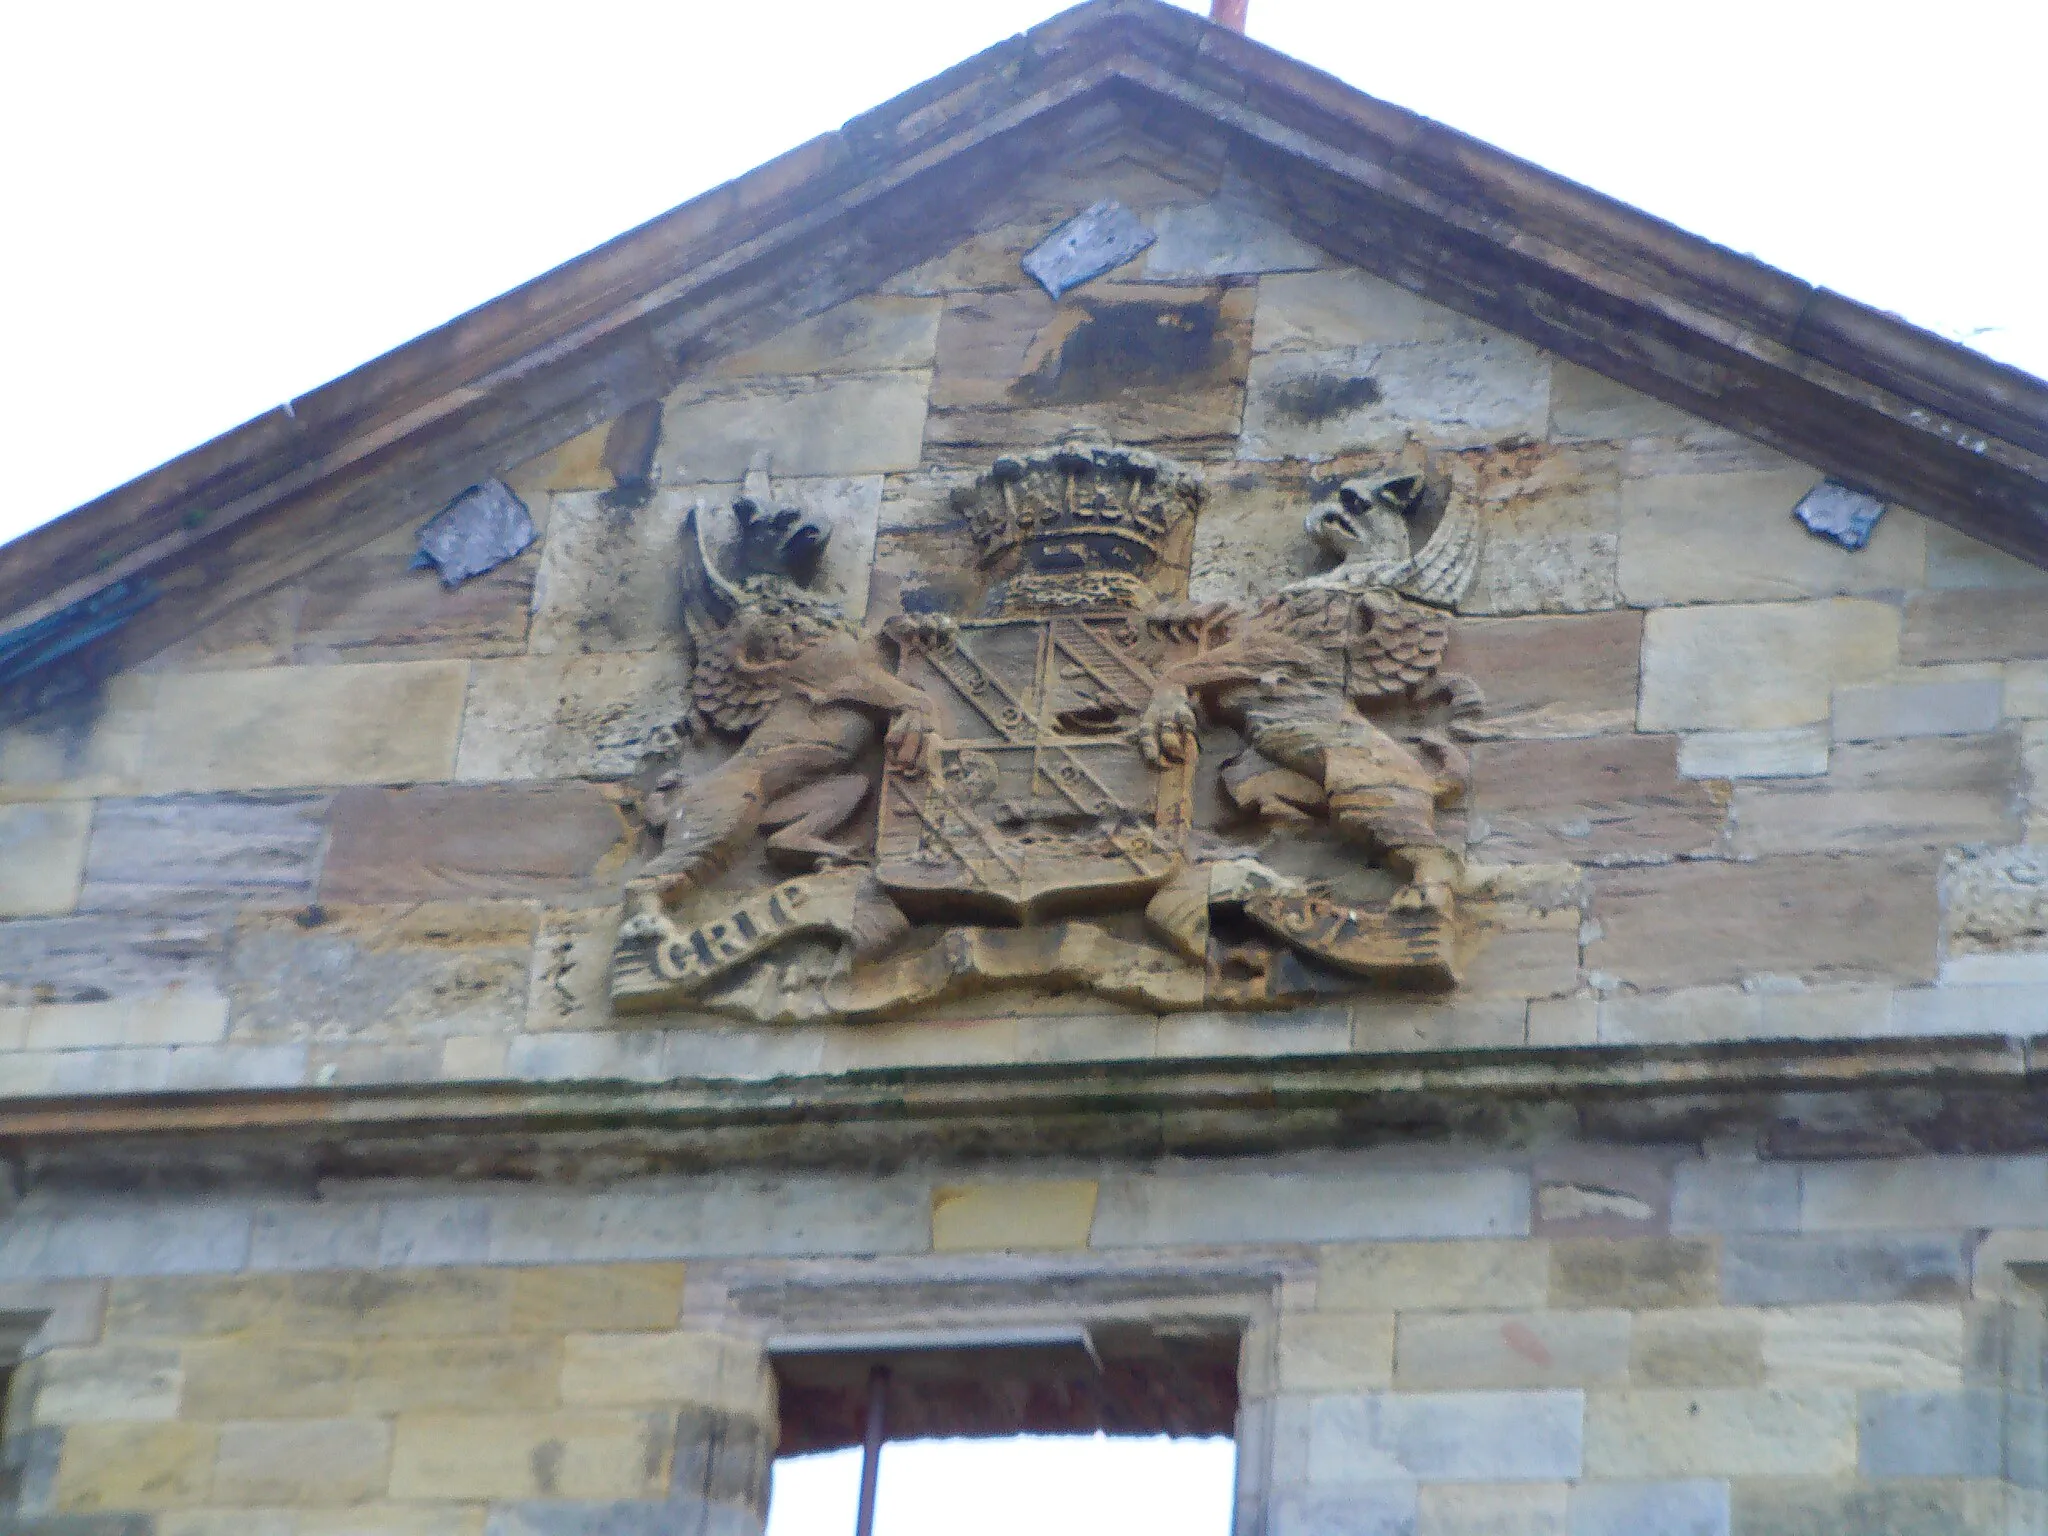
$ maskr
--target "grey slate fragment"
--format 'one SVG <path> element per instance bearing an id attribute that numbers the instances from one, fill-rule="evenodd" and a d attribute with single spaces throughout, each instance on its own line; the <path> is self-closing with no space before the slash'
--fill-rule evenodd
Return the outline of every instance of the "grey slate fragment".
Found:
<path id="1" fill-rule="evenodd" d="M 1863 549 L 1886 508 L 1886 502 L 1828 478 L 1808 492 L 1794 508 L 1794 515 L 1815 535 L 1829 539 L 1852 551 Z"/>
<path id="2" fill-rule="evenodd" d="M 517 556 L 539 536 L 525 505 L 502 481 L 492 479 L 469 489 L 418 531 L 419 552 L 414 567 L 437 567 L 444 588 L 454 587 Z"/>
<path id="3" fill-rule="evenodd" d="M 1022 269 L 1057 299 L 1071 289 L 1126 262 L 1153 244 L 1158 237 L 1122 204 L 1106 200 L 1093 205 L 1057 229 L 1022 258 Z"/>

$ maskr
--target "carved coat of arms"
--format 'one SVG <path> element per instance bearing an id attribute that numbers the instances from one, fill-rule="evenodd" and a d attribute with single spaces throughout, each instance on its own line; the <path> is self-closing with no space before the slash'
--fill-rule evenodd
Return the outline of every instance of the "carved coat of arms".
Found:
<path id="1" fill-rule="evenodd" d="M 1442 667 L 1451 610 L 1474 572 L 1477 525 L 1425 470 L 1344 485 L 1335 501 L 1308 514 L 1307 531 L 1339 564 L 1250 606 L 1177 602 L 1163 583 L 1205 500 L 1196 470 L 1080 431 L 1041 453 L 1003 458 L 953 501 L 977 545 L 986 598 L 973 617 L 904 616 L 863 631 L 807 588 L 829 530 L 774 504 L 764 477 L 754 477 L 733 508 L 738 540 L 721 571 L 694 515 L 684 523 L 684 600 L 695 657 L 684 734 L 736 743 L 716 767 L 658 772 L 641 799 L 657 849 L 631 886 L 612 987 L 621 1008 L 693 1007 L 757 1021 L 893 1017 L 964 994 L 1013 987 L 1080 989 L 1154 1010 L 1266 1005 L 1375 987 L 1441 990 L 1455 984 L 1456 900 L 1465 866 L 1436 816 L 1464 790 L 1463 726 L 1481 707 L 1477 689 Z M 1282 869 L 1264 857 L 1266 839 L 1281 832 L 1337 852 L 1339 879 Z M 1412 530 L 1425 519 L 1435 528 L 1418 552 Z"/>

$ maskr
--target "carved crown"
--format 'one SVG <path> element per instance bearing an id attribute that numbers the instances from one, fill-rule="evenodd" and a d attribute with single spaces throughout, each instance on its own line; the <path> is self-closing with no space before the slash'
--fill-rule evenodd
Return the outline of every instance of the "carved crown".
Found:
<path id="1" fill-rule="evenodd" d="M 1028 455 L 1001 457 L 973 486 L 954 491 L 954 508 L 964 516 L 980 548 L 982 565 L 989 568 L 1015 550 L 1030 569 L 1048 575 L 1117 571 L 1143 576 L 1156 564 L 1176 529 L 1198 511 L 1204 492 L 1198 472 L 1150 452 L 1113 443 L 1091 428 L 1076 428 L 1049 449 Z"/>

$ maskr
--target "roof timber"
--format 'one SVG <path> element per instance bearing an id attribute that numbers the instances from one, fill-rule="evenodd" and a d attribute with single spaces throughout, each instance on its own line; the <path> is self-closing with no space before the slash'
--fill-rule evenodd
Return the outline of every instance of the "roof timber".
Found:
<path id="1" fill-rule="evenodd" d="M 44 618 L 121 580 L 147 574 L 178 600 L 139 621 L 132 644 L 155 645 L 291 571 L 270 559 L 248 572 L 250 551 L 292 545 L 304 568 L 368 516 L 392 524 L 429 513 L 476 478 L 670 388 L 695 366 L 865 290 L 965 239 L 1013 181 L 1120 127 L 1176 144 L 1222 136 L 1232 157 L 1283 204 L 1298 233 L 1345 260 L 2037 563 L 2048 566 L 2048 385 L 1868 307 L 1793 278 L 1413 114 L 1159 0 L 1093 0 L 952 69 L 869 113 L 0 548 L 0 632 Z"/>

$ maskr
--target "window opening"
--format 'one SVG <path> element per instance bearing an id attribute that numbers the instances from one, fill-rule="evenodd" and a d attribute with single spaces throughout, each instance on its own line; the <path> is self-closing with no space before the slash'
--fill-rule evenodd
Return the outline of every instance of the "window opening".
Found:
<path id="1" fill-rule="evenodd" d="M 954 1536 L 966 1521 L 985 1536 L 1043 1532 L 1051 1521 L 1067 1536 L 1126 1535 L 1136 1520 L 1186 1536 L 1227 1536 L 1233 1519 L 1239 1335 L 1207 1321 L 1188 1332 L 1121 1323 L 984 1342 L 949 1340 L 792 1341 L 774 1350 L 781 1433 L 770 1500 L 768 1536 Z"/>

